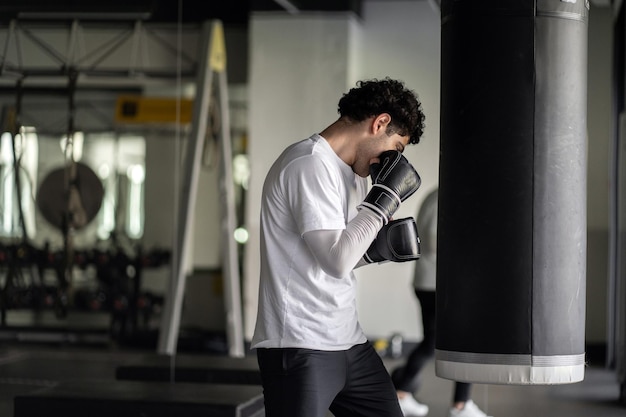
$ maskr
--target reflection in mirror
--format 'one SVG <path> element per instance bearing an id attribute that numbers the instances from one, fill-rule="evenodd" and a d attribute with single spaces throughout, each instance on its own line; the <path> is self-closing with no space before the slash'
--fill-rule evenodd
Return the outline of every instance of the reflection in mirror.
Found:
<path id="1" fill-rule="evenodd" d="M 143 200 L 145 171 L 145 137 L 134 134 L 126 135 L 113 132 L 95 133 L 76 132 L 71 141 L 72 149 L 66 149 L 66 137 L 41 136 L 39 140 L 39 153 L 40 157 L 38 166 L 39 184 L 52 172 L 66 166 L 67 151 L 76 163 L 80 162 L 93 171 L 102 184 L 104 192 L 99 210 L 93 221 L 75 232 L 74 239 L 76 247 L 89 247 L 98 242 L 121 238 L 133 241 L 143 236 L 144 208 Z M 62 235 L 56 227 L 45 220 L 38 212 L 37 217 L 37 233 L 33 237 L 38 244 L 50 243 L 52 247 L 62 247 Z"/>
<path id="2" fill-rule="evenodd" d="M 139 239 L 143 235 L 144 215 L 144 197 L 143 187 L 145 176 L 145 170 L 143 165 L 139 164 L 133 164 L 127 168 L 128 185 L 126 219 L 126 232 L 128 237 L 134 239 Z"/>
<path id="3" fill-rule="evenodd" d="M 36 234 L 35 213 L 35 191 L 34 180 L 37 176 L 38 160 L 38 140 L 35 128 L 23 127 L 16 136 L 14 141 L 11 133 L 5 131 L 0 137 L 0 209 L 2 214 L 0 218 L 0 237 L 21 237 L 25 233 L 29 236 Z M 19 171 L 19 179 L 15 175 L 15 157 L 18 161 Z M 20 218 L 20 210 L 22 210 L 25 231 L 22 228 Z M 21 207 L 18 203 L 21 199 Z"/>

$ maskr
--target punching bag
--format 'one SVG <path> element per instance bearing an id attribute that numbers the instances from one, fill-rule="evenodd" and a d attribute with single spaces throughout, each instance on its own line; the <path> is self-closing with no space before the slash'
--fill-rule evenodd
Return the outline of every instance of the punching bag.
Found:
<path id="1" fill-rule="evenodd" d="M 586 113 L 588 0 L 443 0 L 441 10 L 441 123 L 438 234 L 436 372 L 439 377 L 466 382 L 506 384 L 560 384 L 578 382 L 584 379 L 585 278 L 586 264 Z"/>

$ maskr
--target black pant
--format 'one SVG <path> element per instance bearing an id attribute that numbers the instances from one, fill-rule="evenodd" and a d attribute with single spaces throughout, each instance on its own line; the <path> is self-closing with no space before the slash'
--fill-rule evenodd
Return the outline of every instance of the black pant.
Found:
<path id="1" fill-rule="evenodd" d="M 436 305 L 436 295 L 435 291 L 427 291 L 415 290 L 421 308 L 423 328 L 423 339 L 409 355 L 404 366 L 395 369 L 392 373 L 392 380 L 397 390 L 409 392 L 415 392 L 419 389 L 420 373 L 425 364 L 434 356 L 435 347 Z M 471 384 L 467 383 L 455 382 L 454 402 L 464 402 L 469 399 L 471 388 Z"/>
<path id="2" fill-rule="evenodd" d="M 274 349 L 257 349 L 257 357 L 261 373 L 265 404 L 266 417 L 325 417 L 329 410 L 337 417 L 403 417 L 398 401 L 395 389 L 380 357 L 369 342 L 343 351 L 325 351 L 295 348 Z"/>

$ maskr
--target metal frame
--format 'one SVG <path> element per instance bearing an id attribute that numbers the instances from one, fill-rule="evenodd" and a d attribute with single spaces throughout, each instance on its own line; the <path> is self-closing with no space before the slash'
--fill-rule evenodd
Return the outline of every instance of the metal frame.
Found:
<path id="1" fill-rule="evenodd" d="M 222 256 L 223 277 L 225 288 L 226 327 L 230 356 L 244 356 L 242 322 L 240 280 L 237 249 L 233 236 L 235 225 L 234 194 L 232 176 L 232 160 L 225 60 L 225 49 L 223 45 L 223 30 L 220 22 L 215 21 L 204 25 L 202 32 L 202 44 L 199 63 L 203 66 L 198 72 L 197 91 L 193 114 L 194 123 L 184 162 L 185 168 L 179 207 L 178 231 L 173 259 L 171 282 L 171 294 L 166 299 L 158 346 L 158 353 L 173 355 L 176 351 L 183 299 L 186 282 L 185 254 L 189 251 L 189 235 L 191 231 L 197 193 L 199 173 L 201 166 L 204 140 L 206 133 L 214 76 L 218 77 L 218 92 L 222 117 L 220 140 L 221 157 L 220 174 L 222 210 L 222 238 L 224 242 Z"/>
<path id="2" fill-rule="evenodd" d="M 73 20 L 69 23 L 61 22 L 41 22 L 12 20 L 8 26 L 0 27 L 0 43 L 2 50 L 0 57 L 0 68 L 1 82 L 10 82 L 11 77 L 39 77 L 39 81 L 43 81 L 41 77 L 55 77 L 66 74 L 70 70 L 76 71 L 80 77 L 79 81 L 91 80 L 104 82 L 114 77 L 117 85 L 123 78 L 135 83 L 140 82 L 144 83 L 152 79 L 159 81 L 180 77 L 191 79 L 195 76 L 198 63 L 194 56 L 196 44 L 199 40 L 197 25 L 184 25 L 182 35 L 185 39 L 180 50 L 168 40 L 168 34 L 173 40 L 179 27 L 173 24 L 151 24 L 140 21 L 103 23 Z M 181 65 L 179 74 L 178 61 Z"/>

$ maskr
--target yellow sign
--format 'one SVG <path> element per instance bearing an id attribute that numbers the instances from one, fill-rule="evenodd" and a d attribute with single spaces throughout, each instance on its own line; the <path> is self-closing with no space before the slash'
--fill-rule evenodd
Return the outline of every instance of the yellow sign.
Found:
<path id="1" fill-rule="evenodd" d="M 166 124 L 171 123 L 189 124 L 192 120 L 193 104 L 193 99 L 161 98 L 125 95 L 118 97 L 116 105 L 115 120 L 118 123 L 129 123 L 133 124 L 152 123 L 162 123 Z"/>
<path id="2" fill-rule="evenodd" d="M 226 66 L 226 51 L 224 37 L 223 28 L 220 22 L 215 22 L 212 28 L 209 61 L 209 65 L 212 70 L 218 72 L 224 71 Z"/>

